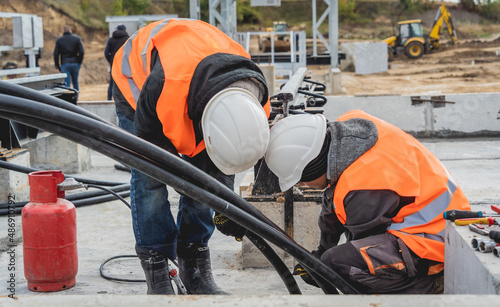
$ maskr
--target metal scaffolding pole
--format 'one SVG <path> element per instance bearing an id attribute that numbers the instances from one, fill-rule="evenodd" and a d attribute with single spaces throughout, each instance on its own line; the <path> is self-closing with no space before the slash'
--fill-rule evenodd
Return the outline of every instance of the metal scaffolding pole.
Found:
<path id="1" fill-rule="evenodd" d="M 219 28 L 226 34 L 231 38 L 236 39 L 237 29 L 236 1 L 237 0 L 209 0 L 209 23 Z M 218 8 L 221 8 L 219 13 Z"/>
<path id="2" fill-rule="evenodd" d="M 200 12 L 200 0 L 190 0 L 190 18 L 193 19 L 197 19 L 197 20 L 201 19 Z"/>
<path id="3" fill-rule="evenodd" d="M 317 11 L 316 0 L 312 0 L 313 32 L 313 57 L 318 57 L 317 48 L 317 38 L 319 38 L 326 47 L 327 51 L 330 55 L 331 63 L 331 68 L 338 68 L 338 0 L 323 0 L 328 6 L 319 19 L 317 19 Z M 328 15 L 329 31 L 329 42 L 327 42 L 323 35 L 319 32 L 319 28 Z"/>

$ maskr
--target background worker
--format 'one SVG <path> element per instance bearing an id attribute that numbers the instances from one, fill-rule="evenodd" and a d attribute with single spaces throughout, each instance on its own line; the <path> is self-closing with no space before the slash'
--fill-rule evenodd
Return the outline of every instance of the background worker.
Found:
<path id="1" fill-rule="evenodd" d="M 109 38 L 104 52 L 106 59 L 110 65 L 111 69 L 113 63 L 113 59 L 116 53 L 122 45 L 126 42 L 129 37 L 128 33 L 126 32 L 126 28 L 124 24 L 119 24 L 116 29 L 112 34 L 112 38 Z M 112 98 L 113 81 L 111 71 L 110 69 L 110 78 L 108 89 L 107 100 L 111 100 Z"/>
<path id="2" fill-rule="evenodd" d="M 112 73 L 115 84 L 113 91 L 120 126 L 176 155 L 181 154 L 185 160 L 204 171 L 233 190 L 234 175 L 251 167 L 264 155 L 269 139 L 269 129 L 267 119 L 269 112 L 268 91 L 263 74 L 244 49 L 218 29 L 202 21 L 170 19 L 156 22 L 141 29 L 132 36 L 115 55 Z M 180 276 L 189 294 L 227 294 L 216 285 L 212 275 L 208 242 L 214 230 L 213 212 L 210 208 L 187 197 L 181 195 L 176 223 L 170 209 L 167 190 L 164 184 L 132 169 L 131 190 L 132 219 L 136 243 L 136 250 L 145 273 L 149 294 L 174 294 L 167 268 L 166 258 L 178 259 Z M 233 229 L 242 227 L 225 218 L 216 227 L 225 233 L 225 226 Z"/>
<path id="3" fill-rule="evenodd" d="M 59 72 L 68 74 L 65 80 L 66 86 L 70 87 L 72 83 L 73 88 L 79 91 L 78 77 L 84 55 L 84 49 L 80 37 L 73 34 L 70 26 L 66 24 L 63 28 L 63 35 L 57 39 L 53 53 L 55 66 Z"/>
<path id="4" fill-rule="evenodd" d="M 470 204 L 448 171 L 435 156 L 414 138 L 393 125 L 356 109 L 343 115 L 337 121 L 328 123 L 323 115 L 293 115 L 280 121 L 272 127 L 269 147 L 265 157 L 267 165 L 279 178 L 280 188 L 285 192 L 298 182 L 302 185 L 325 190 L 319 224 L 321 231 L 320 246 L 314 253 L 321 256 L 321 260 L 347 280 L 362 293 L 442 293 L 444 258 L 444 236 L 445 222 L 443 212 L 450 209 L 470 210 Z M 346 235 L 347 242 L 337 246 L 341 233 Z M 305 280 L 311 282 L 309 274 L 302 274 Z"/>

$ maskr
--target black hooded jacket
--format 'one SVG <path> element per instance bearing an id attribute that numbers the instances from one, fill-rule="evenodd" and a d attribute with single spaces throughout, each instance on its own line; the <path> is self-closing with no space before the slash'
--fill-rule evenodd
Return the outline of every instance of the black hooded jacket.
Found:
<path id="1" fill-rule="evenodd" d="M 127 32 L 123 30 L 115 30 L 112 35 L 112 37 L 108 40 L 104 53 L 106 58 L 108 62 L 112 65 L 115 54 L 126 41 L 128 40 L 129 36 Z"/>

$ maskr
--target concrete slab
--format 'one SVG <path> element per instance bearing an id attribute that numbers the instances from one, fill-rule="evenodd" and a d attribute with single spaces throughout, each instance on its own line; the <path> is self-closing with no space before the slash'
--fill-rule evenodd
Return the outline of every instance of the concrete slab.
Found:
<path id="1" fill-rule="evenodd" d="M 109 296 L 105 295 L 83 296 L 67 295 L 69 296 L 58 296 L 40 297 L 34 296 L 22 297 L 18 299 L 0 298 L 0 305 L 4 307 L 15 307 L 32 306 L 43 307 L 48 306 L 52 307 L 67 306 L 79 307 L 90 306 L 157 306 L 170 305 L 182 307 L 193 306 L 211 306 L 222 307 L 245 306 L 271 307 L 276 306 L 306 306 L 310 307 L 331 306 L 341 307 L 364 306 L 389 307 L 399 306 L 412 307 L 430 306 L 434 307 L 457 306 L 479 307 L 486 306 L 497 306 L 499 297 L 495 295 L 485 295 L 480 297 L 473 295 L 441 295 L 437 296 L 423 295 L 394 295 L 390 296 L 378 295 L 367 295 L 349 296 L 345 295 L 315 296 L 291 296 L 273 295 L 269 296 L 255 295 L 231 296 L 173 296 L 117 295 Z"/>
<path id="2" fill-rule="evenodd" d="M 342 43 L 340 47 L 342 52 L 346 54 L 346 59 L 341 61 L 341 70 L 348 70 L 352 65 L 356 74 L 368 74 L 386 72 L 388 69 L 387 44 L 383 42 L 357 42 L 355 43 Z"/>

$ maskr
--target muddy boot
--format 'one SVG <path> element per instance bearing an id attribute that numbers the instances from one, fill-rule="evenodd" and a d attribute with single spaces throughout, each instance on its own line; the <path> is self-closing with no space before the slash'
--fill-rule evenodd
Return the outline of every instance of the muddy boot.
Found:
<path id="1" fill-rule="evenodd" d="M 178 248 L 178 253 L 179 275 L 187 290 L 187 294 L 206 294 L 227 295 L 229 294 L 218 287 L 213 277 L 211 266 L 209 249 L 207 244 L 197 245 L 190 244 L 187 248 Z"/>
<path id="2" fill-rule="evenodd" d="M 146 277 L 147 287 L 147 294 L 160 295 L 175 295 L 175 292 L 172 286 L 167 262 L 165 257 L 157 252 L 144 247 L 136 246 L 136 252 L 139 258 Z"/>

